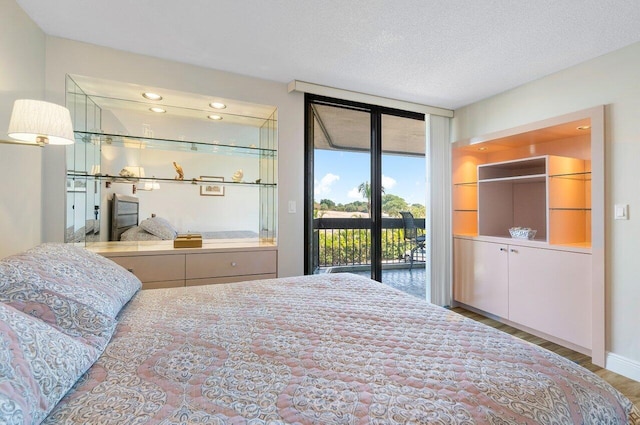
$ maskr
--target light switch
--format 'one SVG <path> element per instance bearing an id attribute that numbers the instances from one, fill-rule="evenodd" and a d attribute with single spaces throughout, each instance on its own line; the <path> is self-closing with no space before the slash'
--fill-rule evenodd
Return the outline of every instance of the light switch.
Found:
<path id="1" fill-rule="evenodd" d="M 614 207 L 614 218 L 617 220 L 628 220 L 628 204 L 615 204 Z"/>
<path id="2" fill-rule="evenodd" d="M 290 201 L 292 200 L 288 201 L 288 213 L 292 214 L 295 213 L 296 213 L 296 201 Z"/>

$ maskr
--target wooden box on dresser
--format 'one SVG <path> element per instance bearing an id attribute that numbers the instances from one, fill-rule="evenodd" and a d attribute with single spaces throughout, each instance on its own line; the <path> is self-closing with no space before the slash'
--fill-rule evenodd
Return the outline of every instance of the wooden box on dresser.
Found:
<path id="1" fill-rule="evenodd" d="M 143 282 L 143 289 L 151 289 L 224 283 L 277 277 L 277 246 L 273 243 L 256 241 L 246 242 L 204 243 L 202 248 L 173 248 L 171 241 L 161 241 L 159 242 L 103 243 L 93 244 L 88 248 L 116 262 L 136 275 Z"/>
<path id="2" fill-rule="evenodd" d="M 604 366 L 604 266 L 603 115 L 601 107 L 455 143 L 452 152 L 453 305 L 461 305 L 580 352 L 591 355 L 594 363 Z M 538 231 L 531 240 L 512 238 L 508 230 L 513 227 L 528 227 Z"/>

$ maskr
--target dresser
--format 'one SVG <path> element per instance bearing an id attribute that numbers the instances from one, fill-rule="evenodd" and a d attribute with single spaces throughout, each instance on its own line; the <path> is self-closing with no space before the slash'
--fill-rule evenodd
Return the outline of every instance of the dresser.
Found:
<path id="1" fill-rule="evenodd" d="M 88 249 L 110 259 L 136 275 L 143 282 L 143 289 L 151 289 L 216 284 L 277 277 L 277 247 L 274 243 L 259 241 L 246 241 L 230 242 L 226 239 L 224 243 L 204 243 L 202 248 L 174 248 L 171 241 L 118 243 L 94 243 Z"/>

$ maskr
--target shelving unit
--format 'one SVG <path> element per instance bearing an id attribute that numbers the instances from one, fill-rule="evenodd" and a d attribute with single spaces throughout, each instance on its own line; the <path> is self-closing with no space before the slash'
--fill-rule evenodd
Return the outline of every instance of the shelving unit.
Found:
<path id="1" fill-rule="evenodd" d="M 534 157 L 525 159 L 478 165 L 478 173 L 479 235 L 503 237 L 509 237 L 509 227 L 529 227 L 537 230 L 536 239 L 546 241 L 547 232 L 546 215 L 546 169 L 548 157 Z"/>
<path id="2" fill-rule="evenodd" d="M 452 197 L 453 213 L 452 222 L 454 235 L 478 235 L 478 199 L 477 192 L 478 188 L 477 177 L 477 164 L 484 160 L 476 154 L 470 154 L 466 152 L 462 154 L 454 151 L 453 162 L 453 178 Z"/>
<path id="3" fill-rule="evenodd" d="M 453 187 L 453 220 L 454 234 L 500 237 L 510 238 L 508 228 L 513 227 L 529 227 L 537 230 L 535 240 L 556 244 L 588 246 L 590 239 L 591 216 L 590 211 L 590 184 L 591 174 L 589 170 L 590 161 L 573 158 L 549 155 L 477 164 L 477 181 L 465 182 L 454 182 Z"/>
<path id="4" fill-rule="evenodd" d="M 277 110 L 274 106 L 253 104 L 225 99 L 225 110 L 211 111 L 210 97 L 160 89 L 168 102 L 161 105 L 142 99 L 141 94 L 150 88 L 123 83 L 69 76 L 67 80 L 67 105 L 73 118 L 76 143 L 67 147 L 67 226 L 66 241 L 81 244 L 125 267 L 141 279 L 144 289 L 210 284 L 277 277 Z M 145 240 L 150 234 L 133 233 L 133 240 L 119 241 L 120 233 L 110 234 L 109 229 L 114 216 L 123 217 L 124 227 L 133 226 L 154 215 L 165 219 L 181 233 L 203 233 L 203 245 L 198 248 L 174 248 L 172 240 Z M 117 215 L 109 206 L 116 193 L 134 198 L 136 214 Z M 151 110 L 162 105 L 162 114 Z M 81 85 L 93 90 L 87 93 Z M 100 90 L 113 96 L 96 93 Z"/>
<path id="5" fill-rule="evenodd" d="M 604 160 L 604 109 L 599 107 L 499 132 L 453 143 L 452 155 L 453 298 L 455 303 L 471 308 L 552 341 L 591 356 L 594 364 L 603 365 L 605 357 L 603 252 L 604 248 Z M 509 227 L 527 227 L 538 230 L 534 241 L 510 238 Z"/>
<path id="6" fill-rule="evenodd" d="M 276 149 L 220 144 L 215 144 L 193 141 L 188 141 L 126 136 L 91 132 L 76 131 L 76 144 L 89 143 L 122 148 L 164 150 L 193 154 L 253 158 L 260 160 L 274 160 L 278 157 Z M 69 173 L 69 175 L 77 179 L 82 178 L 88 178 L 100 181 L 129 184 L 142 184 L 146 182 L 157 182 L 200 185 L 207 184 L 218 184 L 224 186 L 252 186 L 269 188 L 278 186 L 275 182 L 269 181 L 262 182 L 262 178 L 252 181 L 222 181 L 203 178 L 186 178 L 178 181 L 175 177 L 123 177 L 118 174 L 118 170 L 103 170 L 99 173 Z"/>
<path id="7" fill-rule="evenodd" d="M 277 217 L 277 114 L 275 107 L 231 101 L 224 111 L 216 111 L 217 121 L 206 118 L 211 114 L 205 97 L 163 90 L 172 101 L 191 102 L 202 107 L 162 105 L 167 112 L 160 114 L 149 111 L 156 103 L 144 100 L 131 100 L 123 96 L 111 97 L 85 92 L 75 79 L 95 90 L 99 83 L 112 85 L 103 90 L 116 93 L 133 92 L 134 97 L 147 90 L 116 82 L 86 82 L 86 77 L 67 77 L 67 103 L 74 121 L 76 143 L 67 148 L 67 242 L 108 242 L 109 201 L 115 192 L 140 197 L 141 220 L 153 214 L 166 218 L 183 232 L 240 230 L 253 232 L 261 238 L 275 241 Z M 178 166 L 183 170 L 182 179 L 177 176 Z M 125 173 L 129 169 L 135 170 L 132 174 Z M 214 189 L 212 194 L 206 192 L 210 188 Z M 83 233 L 91 227 L 93 232 Z"/>

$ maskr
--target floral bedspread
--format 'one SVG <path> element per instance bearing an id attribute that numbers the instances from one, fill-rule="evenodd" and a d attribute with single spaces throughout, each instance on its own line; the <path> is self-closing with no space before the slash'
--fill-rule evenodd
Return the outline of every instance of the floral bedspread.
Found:
<path id="1" fill-rule="evenodd" d="M 46 419 L 44 423 L 87 424 L 255 424 L 259 423 L 348 424 L 640 424 L 638 413 L 630 402 L 603 380 L 579 366 L 548 351 L 365 278 L 347 274 L 328 274 L 208 286 L 141 291 L 120 314 L 117 331 L 102 355 Z"/>

